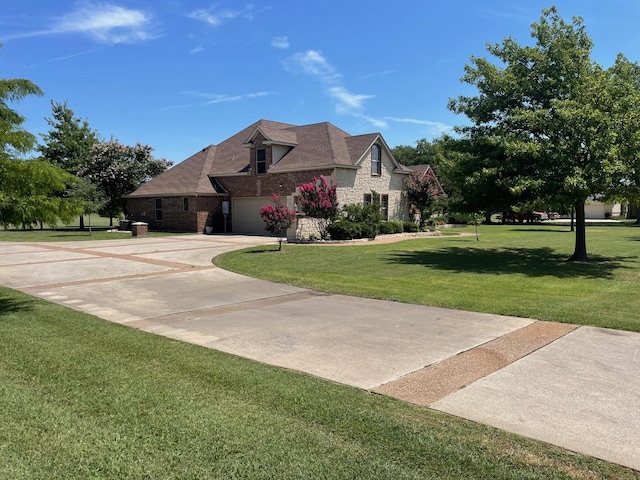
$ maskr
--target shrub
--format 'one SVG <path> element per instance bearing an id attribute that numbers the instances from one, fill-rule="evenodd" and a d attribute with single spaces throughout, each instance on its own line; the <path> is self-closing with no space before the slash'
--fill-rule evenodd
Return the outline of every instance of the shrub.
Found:
<path id="1" fill-rule="evenodd" d="M 396 233 L 396 226 L 393 222 L 389 221 L 385 221 L 381 223 L 380 223 L 378 231 L 381 234 L 392 234 Z"/>
<path id="2" fill-rule="evenodd" d="M 375 238 L 378 231 L 378 225 L 364 222 L 360 222 L 356 224 L 359 230 L 359 235 L 353 238 Z"/>
<path id="3" fill-rule="evenodd" d="M 417 224 L 413 222 L 409 221 L 405 221 L 403 224 L 403 231 L 406 232 L 414 233 L 418 232 L 419 228 Z"/>
<path id="4" fill-rule="evenodd" d="M 382 220 L 382 213 L 381 215 L 379 204 L 374 203 L 372 204 L 355 204 L 345 205 L 342 210 L 345 215 L 345 219 L 353 223 L 368 223 L 378 225 Z"/>
<path id="5" fill-rule="evenodd" d="M 359 231 L 355 224 L 346 220 L 340 220 L 333 223 L 327 227 L 328 233 L 333 240 L 347 240 L 351 239 L 356 238 L 355 236 Z"/>

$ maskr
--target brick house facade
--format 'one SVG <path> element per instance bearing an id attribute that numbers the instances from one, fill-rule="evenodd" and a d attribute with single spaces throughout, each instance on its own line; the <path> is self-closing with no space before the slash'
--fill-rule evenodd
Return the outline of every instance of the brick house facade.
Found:
<path id="1" fill-rule="evenodd" d="M 260 120 L 219 144 L 207 147 L 148 182 L 126 197 L 128 220 L 147 222 L 151 230 L 202 232 L 209 226 L 215 232 L 266 234 L 258 213 L 259 207 L 269 202 L 273 193 L 278 194 L 289 207 L 295 207 L 296 188 L 320 175 L 337 184 L 338 199 L 341 205 L 366 202 L 373 192 L 382 196 L 385 216 L 390 219 L 408 219 L 408 207 L 402 198 L 403 181 L 409 173 L 408 169 L 398 164 L 380 133 L 352 136 L 327 122 L 302 126 Z"/>

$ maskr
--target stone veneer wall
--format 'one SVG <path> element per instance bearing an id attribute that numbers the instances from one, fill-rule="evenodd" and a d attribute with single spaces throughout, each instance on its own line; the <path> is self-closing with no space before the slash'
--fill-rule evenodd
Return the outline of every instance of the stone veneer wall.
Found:
<path id="1" fill-rule="evenodd" d="M 382 149 L 382 170 L 381 175 L 371 175 L 371 158 L 370 153 L 363 159 L 361 168 L 357 170 L 353 169 L 336 169 L 336 174 L 334 178 L 338 185 L 337 193 L 341 207 L 348 204 L 363 204 L 364 194 L 374 191 L 379 194 L 386 194 L 389 198 L 389 208 L 388 212 L 389 220 L 397 219 L 405 221 L 409 219 L 408 205 L 402 196 L 402 192 L 404 185 L 403 181 L 408 175 L 393 173 L 394 165 L 384 149 Z"/>

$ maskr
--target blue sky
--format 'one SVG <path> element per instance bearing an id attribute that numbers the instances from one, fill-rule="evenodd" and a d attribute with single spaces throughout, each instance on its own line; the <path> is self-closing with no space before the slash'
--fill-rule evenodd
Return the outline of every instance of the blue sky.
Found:
<path id="1" fill-rule="evenodd" d="M 380 132 L 390 146 L 414 144 L 420 138 L 432 139 L 466 120 L 447 111 L 447 99 L 474 91 L 459 81 L 471 55 L 488 57 L 485 46 L 511 36 L 522 44 L 531 44 L 530 27 L 552 3 L 535 0 L 454 0 L 440 2 L 426 0 L 360 1 L 261 0 L 250 3 L 236 1 L 136 0 L 83 1 L 19 0 L 4 6 L 0 22 L 0 78 L 26 78 L 38 84 L 46 94 L 40 98 L 31 98 L 14 105 L 27 119 L 25 127 L 36 135 L 49 131 L 45 118 L 51 115 L 50 101 L 67 101 L 71 108 L 105 139 L 113 137 L 126 144 L 144 143 L 155 147 L 154 156 L 179 162 L 208 145 L 218 143 L 261 118 L 300 125 L 328 121 L 351 134 Z M 556 0 L 560 15 L 568 21 L 575 15 L 582 16 L 595 45 L 593 58 L 607 68 L 621 51 L 632 61 L 640 61 L 640 0 Z"/>

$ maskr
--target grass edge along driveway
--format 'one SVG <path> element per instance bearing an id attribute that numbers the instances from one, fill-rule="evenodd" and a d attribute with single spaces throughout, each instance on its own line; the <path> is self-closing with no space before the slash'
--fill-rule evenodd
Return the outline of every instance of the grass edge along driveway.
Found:
<path id="1" fill-rule="evenodd" d="M 588 263 L 566 262 L 573 249 L 573 234 L 567 226 L 554 225 L 480 226 L 480 242 L 473 236 L 449 236 L 406 240 L 395 243 L 378 244 L 314 245 L 285 245 L 281 253 L 268 246 L 230 252 L 215 258 L 213 262 L 225 269 L 255 277 L 321 291 L 435 306 L 640 332 L 640 296 L 636 294 L 640 277 L 640 228 L 627 223 L 587 226 L 587 246 L 592 261 Z"/>
<path id="2" fill-rule="evenodd" d="M 296 478 L 423 479 L 427 478 L 560 479 L 640 478 L 640 473 L 481 425 L 346 386 L 128 328 L 0 287 L 0 424 L 0 478 L 104 478 L 195 478 L 292 479 Z"/>

